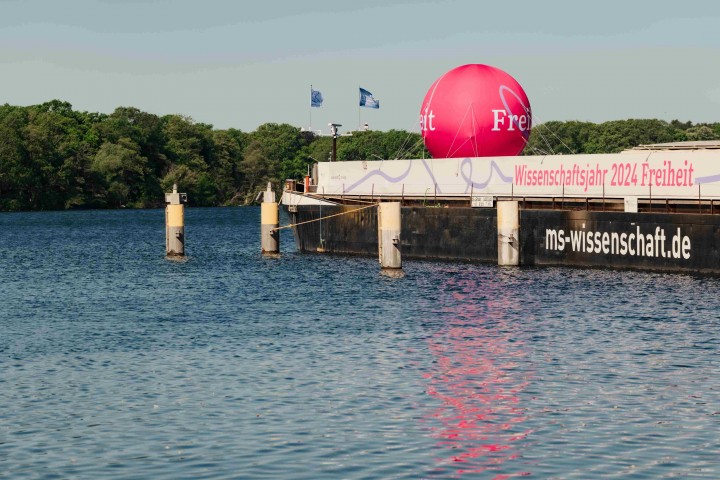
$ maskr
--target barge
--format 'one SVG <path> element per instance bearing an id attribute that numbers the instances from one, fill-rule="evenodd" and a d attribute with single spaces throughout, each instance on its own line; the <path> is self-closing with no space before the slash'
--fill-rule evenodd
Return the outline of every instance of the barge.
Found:
<path id="1" fill-rule="evenodd" d="M 616 154 L 597 154 L 332 162 L 317 163 L 312 179 L 301 184 L 288 181 L 281 202 L 291 221 L 297 247 L 300 251 L 374 256 L 378 254 L 378 225 L 376 205 L 380 202 L 401 202 L 401 230 L 399 245 L 404 258 L 455 260 L 497 263 L 501 249 L 514 249 L 518 265 L 550 265 L 606 267 L 682 272 L 720 273 L 720 141 L 644 145 Z M 517 209 L 516 236 L 504 234 L 498 223 L 507 208 Z"/>

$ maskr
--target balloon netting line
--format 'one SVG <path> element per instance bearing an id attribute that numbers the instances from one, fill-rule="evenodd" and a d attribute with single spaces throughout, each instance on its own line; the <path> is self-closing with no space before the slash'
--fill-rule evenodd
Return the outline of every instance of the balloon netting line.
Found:
<path id="1" fill-rule="evenodd" d="M 540 148 L 530 145 L 528 139 L 523 137 L 527 147 L 530 147 L 534 152 L 538 152 L 543 155 L 554 155 L 556 154 L 546 136 L 543 134 L 542 127 L 556 139 L 565 147 L 570 154 L 576 154 L 577 152 L 566 144 L 558 135 L 542 123 L 536 115 L 532 115 L 533 125 L 536 119 L 539 121 L 536 127 L 531 131 L 536 134 L 537 134 L 547 147 L 549 151 L 546 151 Z"/>

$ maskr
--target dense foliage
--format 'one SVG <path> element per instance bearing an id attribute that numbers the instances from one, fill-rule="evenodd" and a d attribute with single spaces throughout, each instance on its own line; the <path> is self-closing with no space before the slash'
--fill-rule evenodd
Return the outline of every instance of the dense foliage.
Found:
<path id="1" fill-rule="evenodd" d="M 600 153 L 614 153 L 640 145 L 647 144 L 688 141 L 713 140 L 720 140 L 720 123 L 706 124 L 694 124 L 675 120 L 669 123 L 664 121 L 652 119 L 630 119 L 621 121 L 611 121 L 599 124 L 575 121 L 561 122 L 555 121 L 542 124 L 533 128 L 528 145 L 524 151 L 524 155 Z"/>
<path id="2" fill-rule="evenodd" d="M 0 105 L 0 210 L 38 210 L 84 208 L 153 207 L 164 205 L 164 194 L 177 182 L 180 191 L 187 192 L 192 205 L 201 206 L 248 204 L 269 181 L 280 188 L 285 178 L 301 178 L 313 162 L 328 160 L 332 140 L 287 124 L 264 124 L 251 134 L 234 129 L 219 130 L 180 115 L 159 116 L 128 107 L 120 107 L 110 115 L 74 111 L 69 103 L 55 100 L 39 105 L 24 107 Z M 629 120 L 595 124 L 584 122 L 549 122 L 535 128 L 525 154 L 614 152 L 643 143 L 691 140 L 720 139 L 720 124 L 669 123 L 656 120 Z M 338 138 L 338 160 L 414 158 L 429 157 L 419 133 L 391 130 L 386 132 L 362 131 Z"/>
<path id="3" fill-rule="evenodd" d="M 316 160 L 327 160 L 331 147 L 331 140 L 286 124 L 265 124 L 250 134 L 235 129 L 219 130 L 179 115 L 158 116 L 123 106 L 109 115 L 74 111 L 69 103 L 56 100 L 39 105 L 26 107 L 0 106 L 0 210 L 39 210 L 81 208 L 153 207 L 164 205 L 164 192 L 171 191 L 173 183 L 177 183 L 180 191 L 187 192 L 192 205 L 201 206 L 246 204 L 251 202 L 268 181 L 279 187 L 286 178 L 301 178 Z M 423 148 L 420 135 L 397 131 L 383 132 L 366 131 L 339 138 L 338 159 L 345 160 L 380 156 L 387 158 L 423 156 Z"/>

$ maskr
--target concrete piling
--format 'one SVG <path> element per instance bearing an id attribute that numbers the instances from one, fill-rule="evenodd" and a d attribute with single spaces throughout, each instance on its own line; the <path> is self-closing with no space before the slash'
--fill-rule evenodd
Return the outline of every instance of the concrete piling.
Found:
<path id="1" fill-rule="evenodd" d="M 520 264 L 519 217 L 519 201 L 497 201 L 497 208 L 498 249 L 498 265 L 504 266 L 511 265 L 516 266 Z"/>
<path id="2" fill-rule="evenodd" d="M 382 202 L 378 204 L 378 238 L 379 260 L 382 269 L 402 269 L 401 248 L 400 236 L 401 234 L 401 206 L 400 202 Z"/>
<path id="3" fill-rule="evenodd" d="M 165 212 L 166 226 L 166 255 L 170 257 L 185 256 L 184 217 L 184 204 L 187 203 L 187 194 L 177 192 L 177 185 L 173 184 L 173 193 L 165 193 L 165 200 L 167 204 Z"/>
<path id="4" fill-rule="evenodd" d="M 279 217 L 278 204 L 275 200 L 275 194 L 272 189 L 272 184 L 268 182 L 261 206 L 261 248 L 263 254 L 275 254 L 279 253 L 279 230 L 276 229 L 279 227 Z"/>

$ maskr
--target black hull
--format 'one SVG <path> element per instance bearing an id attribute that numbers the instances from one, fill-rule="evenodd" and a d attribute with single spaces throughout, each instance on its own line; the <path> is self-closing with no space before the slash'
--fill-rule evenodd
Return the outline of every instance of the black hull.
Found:
<path id="1" fill-rule="evenodd" d="M 634 213 L 593 211 L 520 209 L 520 265 L 579 266 L 720 274 L 720 215 L 679 213 Z M 403 259 L 441 259 L 496 263 L 498 258 L 497 210 L 493 208 L 452 207 L 448 208 L 418 207 L 403 207 L 401 242 Z M 298 226 L 293 229 L 298 249 L 305 252 L 321 252 L 375 256 L 378 249 L 377 218 L 376 209 L 370 208 Z M 336 206 L 298 206 L 288 213 L 293 224 L 353 210 L 358 206 L 340 205 Z"/>

